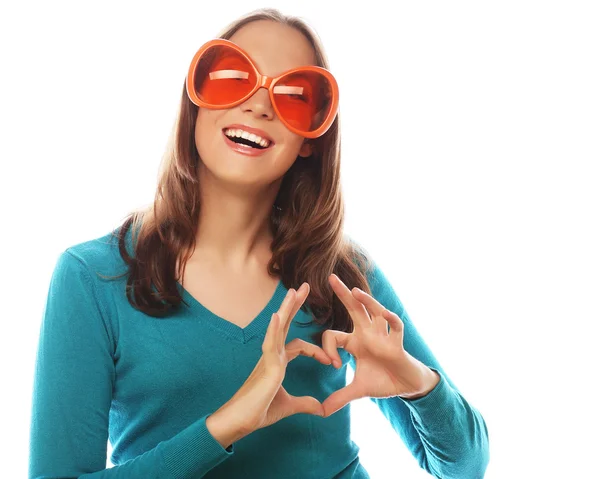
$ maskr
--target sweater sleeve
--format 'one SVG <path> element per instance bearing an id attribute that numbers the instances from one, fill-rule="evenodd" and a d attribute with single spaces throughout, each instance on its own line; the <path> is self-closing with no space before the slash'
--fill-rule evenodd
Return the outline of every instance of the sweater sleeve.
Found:
<path id="1" fill-rule="evenodd" d="M 234 454 L 234 444 L 225 450 L 210 433 L 206 426 L 207 415 L 199 419 L 177 434 L 137 457 L 117 466 L 106 469 L 109 417 L 115 374 L 113 355 L 114 336 L 105 310 L 90 272 L 82 261 L 67 250 L 60 255 L 53 271 L 42 319 L 34 372 L 32 406 L 30 429 L 29 479 L 77 478 L 95 479 L 140 478 L 198 478 Z"/>
<path id="2" fill-rule="evenodd" d="M 404 347 L 407 352 L 440 375 L 439 383 L 426 395 L 417 399 L 407 400 L 400 397 L 380 398 L 371 398 L 388 420 L 423 469 L 436 478 L 483 479 L 489 460 L 489 447 L 487 426 L 480 412 L 468 403 L 448 377 L 414 325 L 393 288 L 379 267 L 375 265 L 374 271 L 369 278 L 369 283 L 373 297 L 385 307 L 399 316 L 404 324 Z M 355 359 L 350 355 L 351 368 L 355 369 Z"/>

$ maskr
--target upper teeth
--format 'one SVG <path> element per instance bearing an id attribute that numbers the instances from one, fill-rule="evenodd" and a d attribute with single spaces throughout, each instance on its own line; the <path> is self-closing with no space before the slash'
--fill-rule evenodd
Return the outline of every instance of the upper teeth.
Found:
<path id="1" fill-rule="evenodd" d="M 241 137 L 247 139 L 256 143 L 263 147 L 269 147 L 270 141 L 263 138 L 259 136 L 240 129 L 226 129 L 224 132 L 226 136 L 233 137 Z"/>

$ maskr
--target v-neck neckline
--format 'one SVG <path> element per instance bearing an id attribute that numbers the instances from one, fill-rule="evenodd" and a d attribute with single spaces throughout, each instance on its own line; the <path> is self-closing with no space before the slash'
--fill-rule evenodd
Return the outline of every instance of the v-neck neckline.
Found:
<path id="1" fill-rule="evenodd" d="M 261 311 L 246 327 L 242 328 L 235 324 L 217 315 L 203 305 L 176 280 L 176 283 L 182 297 L 187 304 L 187 308 L 191 315 L 197 318 L 201 318 L 214 328 L 222 332 L 233 340 L 243 343 L 247 343 L 252 339 L 258 336 L 265 336 L 267 327 L 270 322 L 272 314 L 278 311 L 288 291 L 280 278 L 270 299 Z M 126 234 L 126 245 L 128 242 L 131 249 L 128 253 L 134 256 L 133 237 L 133 224 L 128 230 Z M 185 308 L 185 304 L 181 305 Z"/>
<path id="2" fill-rule="evenodd" d="M 187 290 L 177 281 L 177 285 L 190 313 L 195 317 L 201 318 L 209 323 L 208 324 L 224 333 L 232 339 L 242 343 L 246 343 L 258 336 L 264 336 L 271 319 L 272 314 L 278 311 L 287 293 L 287 289 L 280 278 L 271 297 L 265 306 L 251 322 L 243 328 L 216 314 L 202 304 Z"/>

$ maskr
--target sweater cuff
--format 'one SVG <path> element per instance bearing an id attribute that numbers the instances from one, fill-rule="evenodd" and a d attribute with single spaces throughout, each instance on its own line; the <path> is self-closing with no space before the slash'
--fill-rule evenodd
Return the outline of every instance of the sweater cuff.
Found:
<path id="1" fill-rule="evenodd" d="M 233 443 L 227 450 L 214 438 L 206 426 L 206 420 L 210 414 L 208 414 L 197 421 L 193 423 L 172 439 L 163 443 L 165 447 L 163 454 L 165 466 L 171 477 L 185 477 L 202 476 L 232 455 L 235 451 Z"/>

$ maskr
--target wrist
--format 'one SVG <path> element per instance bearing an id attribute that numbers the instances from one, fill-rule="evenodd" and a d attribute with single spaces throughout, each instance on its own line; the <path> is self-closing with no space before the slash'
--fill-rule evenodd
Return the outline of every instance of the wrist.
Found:
<path id="1" fill-rule="evenodd" d="M 406 357 L 407 362 L 403 364 L 403 372 L 411 378 L 409 382 L 414 385 L 414 389 L 410 392 L 400 395 L 401 398 L 411 400 L 422 398 L 432 391 L 440 381 L 440 377 L 436 372 L 414 357 L 407 353 Z"/>
<path id="2" fill-rule="evenodd" d="M 239 424 L 233 410 L 225 405 L 207 417 L 206 422 L 206 427 L 217 442 L 219 442 L 224 449 L 228 449 L 231 445 L 251 433 L 252 431 L 246 429 L 243 425 Z"/>
<path id="3" fill-rule="evenodd" d="M 440 377 L 437 372 L 434 371 L 425 365 L 423 363 L 423 382 L 421 388 L 415 394 L 410 397 L 410 399 L 418 399 L 423 397 L 427 395 L 436 387 L 440 380 Z"/>

